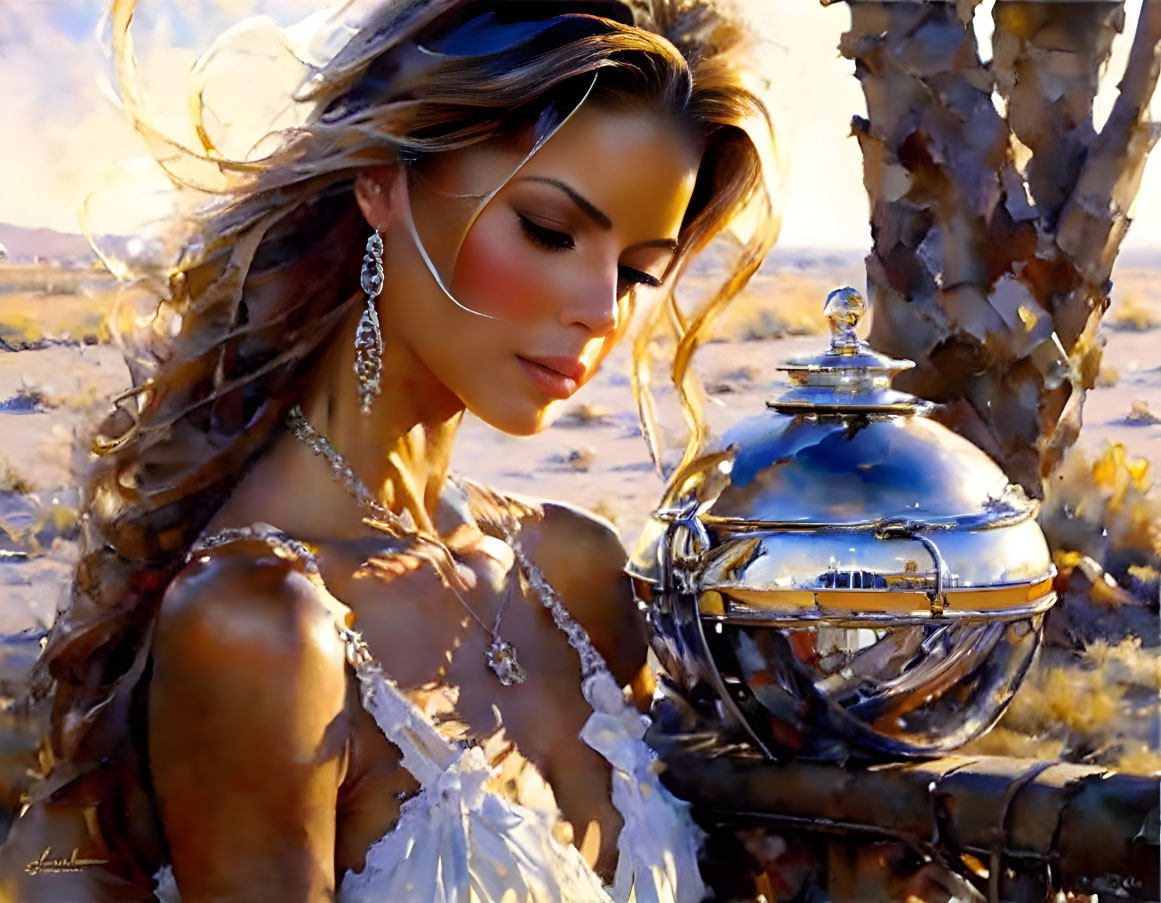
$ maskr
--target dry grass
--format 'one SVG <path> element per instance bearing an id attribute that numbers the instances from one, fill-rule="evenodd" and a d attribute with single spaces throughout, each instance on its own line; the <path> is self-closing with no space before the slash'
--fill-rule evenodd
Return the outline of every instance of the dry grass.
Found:
<path id="1" fill-rule="evenodd" d="M 1126 745 L 1116 761 L 1116 766 L 1119 771 L 1129 774 L 1139 774 L 1150 775 L 1161 774 L 1161 754 L 1146 743 L 1140 742 L 1133 744 Z"/>
<path id="2" fill-rule="evenodd" d="M 78 269 L 72 270 L 42 265 L 0 264 L 0 338 L 12 347 L 23 347 L 49 341 L 69 341 L 89 343 L 108 340 L 109 336 L 103 322 L 112 305 L 116 286 L 113 277 L 101 269 Z"/>
<path id="3" fill-rule="evenodd" d="M 0 492 L 12 492 L 20 494 L 30 494 L 34 488 L 30 482 L 15 470 L 8 458 L 0 455 Z"/>
<path id="4" fill-rule="evenodd" d="M 1161 488 L 1155 484 L 1149 462 L 1141 458 L 1131 458 L 1122 444 L 1110 444 L 1095 458 L 1080 448 L 1070 450 L 1058 469 L 1046 483 L 1046 495 L 1040 520 L 1051 548 L 1090 557 L 1119 580 L 1127 574 L 1130 567 L 1161 567 Z"/>
<path id="5" fill-rule="evenodd" d="M 792 335 L 812 335 L 824 333 L 828 327 L 822 312 L 826 296 L 835 286 L 832 277 L 792 272 L 756 276 L 742 295 L 733 301 L 713 326 L 713 339 L 739 341 L 774 339 Z"/>
<path id="6" fill-rule="evenodd" d="M 85 412 L 104 407 L 108 404 L 108 397 L 93 385 L 88 385 L 79 394 L 64 396 L 55 396 L 63 406 L 73 411 Z"/>
<path id="7" fill-rule="evenodd" d="M 1104 640 L 1099 640 L 1089 645 L 1081 654 L 1081 662 L 1108 679 L 1149 688 L 1155 690 L 1161 690 L 1161 658 L 1157 657 L 1155 650 L 1144 649 L 1140 637 L 1131 637 L 1119 643 L 1111 644 Z"/>
<path id="8" fill-rule="evenodd" d="M 48 341 L 79 342 L 89 344 L 109 341 L 110 335 L 105 323 L 105 317 L 112 304 L 112 297 L 62 296 L 35 294 L 0 295 L 0 338 L 13 347 L 32 346 Z"/>
<path id="9" fill-rule="evenodd" d="M 32 554 L 40 554 L 54 546 L 58 540 L 75 538 L 80 526 L 80 516 L 77 509 L 68 505 L 56 503 L 45 506 L 40 511 L 35 520 L 18 538 L 21 544 Z"/>
<path id="10" fill-rule="evenodd" d="M 556 425 L 565 426 L 586 426 L 600 423 L 606 420 L 610 413 L 607 408 L 597 403 L 588 402 L 577 405 L 569 409 L 556 421 Z"/>
<path id="11" fill-rule="evenodd" d="M 1140 736 L 1161 706 L 1156 693 L 1161 686 L 1161 662 L 1155 649 L 1144 649 L 1139 637 L 1112 644 L 1102 639 L 1088 646 L 1080 655 L 1063 662 L 1058 655 L 1050 665 L 1041 661 L 1021 685 L 999 724 L 983 737 L 963 748 L 962 753 L 1087 762 L 1133 774 L 1161 774 L 1161 752 Z"/>
<path id="12" fill-rule="evenodd" d="M 1147 401 L 1139 399 L 1132 401 L 1129 414 L 1125 417 L 1126 423 L 1134 425 L 1151 425 L 1161 423 L 1161 417 L 1152 410 Z"/>
<path id="13" fill-rule="evenodd" d="M 718 379 L 723 381 L 732 382 L 752 382 L 758 379 L 763 375 L 763 371 L 759 368 L 753 365 L 744 365 L 744 366 L 719 374 Z"/>
<path id="14" fill-rule="evenodd" d="M 565 460 L 569 467 L 578 471 L 588 471 L 596 459 L 597 453 L 593 448 L 574 449 L 569 452 Z"/>
<path id="15" fill-rule="evenodd" d="M 69 295 L 90 292 L 94 286 L 111 285 L 113 276 L 101 266 L 69 268 L 42 263 L 0 262 L 0 293 L 31 292 L 41 292 L 60 295 Z"/>
<path id="16" fill-rule="evenodd" d="M 1119 681 L 1111 681 L 1101 671 L 1060 666 L 1040 669 L 1021 686 L 1005 718 L 1008 727 L 1032 737 L 1040 737 L 1063 730 L 1087 741 L 1107 741 L 1110 728 L 1123 712 L 1122 701 L 1127 688 Z"/>
<path id="17" fill-rule="evenodd" d="M 9 405 L 19 410 L 40 412 L 56 406 L 45 392 L 39 386 L 24 383 L 22 378 L 22 383 L 14 395 L 4 401 Z"/>
<path id="18" fill-rule="evenodd" d="M 965 754 L 973 754 L 1049 760 L 1057 760 L 1063 757 L 1065 743 L 1063 738 L 1053 738 L 1035 737 L 1009 727 L 1005 723 L 1001 722 L 980 738 L 958 751 Z"/>
<path id="19" fill-rule="evenodd" d="M 1112 328 L 1133 331 L 1145 331 L 1161 326 L 1161 315 L 1152 307 L 1142 302 L 1137 294 L 1129 294 L 1119 303 L 1114 305 L 1103 321 L 1107 325 Z"/>
<path id="20" fill-rule="evenodd" d="M 1109 364 L 1102 363 L 1094 383 L 1096 388 L 1112 388 L 1116 386 L 1119 381 L 1120 375 L 1117 368 Z"/>
<path id="21" fill-rule="evenodd" d="M 71 395 L 54 393 L 37 384 L 23 384 L 9 401 L 21 402 L 29 408 L 39 411 L 45 411 L 62 408 L 70 411 L 85 412 L 105 403 L 107 399 L 96 385 L 84 385 L 78 393 Z"/>

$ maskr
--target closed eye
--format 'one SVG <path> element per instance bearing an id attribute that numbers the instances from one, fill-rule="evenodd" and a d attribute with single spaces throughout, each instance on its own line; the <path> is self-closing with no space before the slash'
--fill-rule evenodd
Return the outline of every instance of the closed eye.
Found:
<path id="1" fill-rule="evenodd" d="M 519 224 L 526 237 L 535 245 L 544 250 L 552 252 L 568 250 L 575 248 L 575 243 L 571 236 L 566 233 L 548 228 L 537 223 L 522 214 L 517 213 Z M 618 271 L 620 283 L 627 288 L 638 285 L 657 287 L 661 285 L 660 280 L 649 274 L 629 266 L 619 266 Z"/>
<path id="2" fill-rule="evenodd" d="M 660 287 L 661 281 L 654 276 L 633 268 L 625 266 L 619 266 L 619 279 L 622 283 L 630 286 L 641 285 L 652 287 Z"/>
<path id="3" fill-rule="evenodd" d="M 566 233 L 544 227 L 534 222 L 522 214 L 517 213 L 518 218 L 521 228 L 525 235 L 534 245 L 548 251 L 562 251 L 574 248 L 575 244 L 571 236 Z"/>

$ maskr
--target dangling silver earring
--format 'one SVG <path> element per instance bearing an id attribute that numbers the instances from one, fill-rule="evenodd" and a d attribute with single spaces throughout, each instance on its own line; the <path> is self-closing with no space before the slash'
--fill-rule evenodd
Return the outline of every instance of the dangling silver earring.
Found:
<path id="1" fill-rule="evenodd" d="M 361 286 L 366 295 L 366 308 L 363 312 L 356 331 L 355 344 L 356 355 L 354 369 L 357 378 L 362 414 L 369 415 L 374 396 L 380 394 L 383 346 L 375 300 L 382 290 L 384 275 L 382 259 L 383 244 L 377 230 L 368 239 L 361 272 Z"/>

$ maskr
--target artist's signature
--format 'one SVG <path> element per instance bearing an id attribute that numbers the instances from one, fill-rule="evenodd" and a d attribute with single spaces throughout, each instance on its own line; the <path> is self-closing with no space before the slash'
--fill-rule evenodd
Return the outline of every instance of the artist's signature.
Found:
<path id="1" fill-rule="evenodd" d="M 25 870 L 31 877 L 39 874 L 78 871 L 83 867 L 102 865 L 107 864 L 111 860 L 103 859 L 90 859 L 78 858 L 78 851 L 75 847 L 69 858 L 51 858 L 51 847 L 46 847 L 39 857 L 26 865 Z"/>

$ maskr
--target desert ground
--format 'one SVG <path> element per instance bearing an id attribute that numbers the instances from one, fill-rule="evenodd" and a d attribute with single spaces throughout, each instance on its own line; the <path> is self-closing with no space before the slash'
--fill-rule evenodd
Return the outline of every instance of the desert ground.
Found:
<path id="1" fill-rule="evenodd" d="M 1157 689 L 1161 686 L 1161 660 L 1155 631 L 1158 573 L 1146 563 L 1161 554 L 1161 484 L 1139 458 L 1161 464 L 1161 255 L 1127 257 L 1114 275 L 1113 303 L 1105 319 L 1105 361 L 1098 386 L 1087 395 L 1082 436 L 1065 465 L 1067 505 L 1097 504 L 1104 519 L 1131 518 L 1145 548 L 1134 586 L 1104 593 L 1099 565 L 1079 553 L 1057 564 L 1088 575 L 1082 607 L 1096 606 L 1095 623 L 1121 625 L 1044 655 L 999 727 L 977 744 L 976 751 L 1035 756 L 1072 757 L 1146 773 L 1160 771 Z M 128 385 L 127 371 L 100 323 L 113 284 L 95 272 L 64 280 L 58 272 L 6 264 L 0 271 L 0 339 L 10 350 L 0 353 L 0 635 L 46 626 L 65 599 L 74 555 L 77 494 L 73 481 L 74 434 L 104 410 L 108 398 Z M 596 512 L 613 523 L 630 549 L 664 486 L 647 454 L 629 384 L 629 350 L 623 345 L 592 382 L 570 400 L 555 427 L 528 439 L 505 436 L 468 416 L 458 439 L 453 466 L 470 477 L 525 495 L 564 500 Z M 860 255 L 778 250 L 719 325 L 714 338 L 699 351 L 697 365 L 707 389 L 710 424 L 719 427 L 758 412 L 784 381 L 775 367 L 785 359 L 821 350 L 826 342 L 821 303 L 834 286 L 864 284 Z M 1106 489 L 1100 473 L 1131 474 L 1128 488 Z"/>

